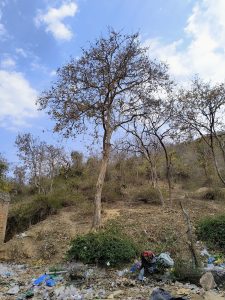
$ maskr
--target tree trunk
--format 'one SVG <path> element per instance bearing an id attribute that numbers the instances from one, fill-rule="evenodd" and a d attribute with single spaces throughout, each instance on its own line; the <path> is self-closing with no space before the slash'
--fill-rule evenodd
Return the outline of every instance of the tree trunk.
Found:
<path id="1" fill-rule="evenodd" d="M 187 230 L 188 244 L 192 257 L 193 266 L 194 268 L 198 268 L 200 265 L 198 258 L 197 252 L 196 249 L 193 235 L 192 230 L 192 225 L 190 219 L 190 218 L 187 212 L 184 208 L 181 201 L 180 202 L 180 206 L 183 212 L 184 216 L 187 226 Z"/>
<path id="2" fill-rule="evenodd" d="M 214 147 L 214 142 L 213 135 L 211 132 L 210 137 L 210 145 L 213 158 L 214 165 L 218 176 L 220 180 L 223 184 L 224 186 L 225 184 L 225 180 L 222 176 L 219 169 L 218 164 L 216 157 L 216 155 Z"/>
<path id="3" fill-rule="evenodd" d="M 159 141 L 164 151 L 166 162 L 166 174 L 168 186 L 169 192 L 169 199 L 171 206 L 172 204 L 172 191 L 171 174 L 171 157 L 168 153 L 167 149 L 161 137 L 157 134 L 155 134 Z"/>
<path id="4" fill-rule="evenodd" d="M 103 156 L 102 158 L 100 170 L 96 186 L 96 190 L 94 202 L 94 214 L 93 218 L 92 229 L 96 230 L 100 228 L 101 226 L 101 214 L 102 206 L 101 201 L 102 191 L 106 173 L 107 168 L 108 164 L 110 151 L 111 145 L 110 146 L 111 133 L 109 133 L 105 132 L 103 140 Z"/>

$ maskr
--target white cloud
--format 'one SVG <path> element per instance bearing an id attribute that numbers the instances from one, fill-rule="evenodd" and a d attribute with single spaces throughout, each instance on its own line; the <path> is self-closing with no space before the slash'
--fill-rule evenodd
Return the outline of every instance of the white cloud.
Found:
<path id="1" fill-rule="evenodd" d="M 10 57 L 7 57 L 1 60 L 1 67 L 4 69 L 10 69 L 15 67 L 16 65 L 16 64 L 15 60 Z"/>
<path id="2" fill-rule="evenodd" d="M 37 96 L 37 91 L 31 87 L 28 81 L 24 77 L 22 73 L 0 70 L 0 108 L 1 106 L 0 115 L 0 126 L 3 127 L 12 129 L 13 128 L 23 127 L 28 125 L 27 120 L 30 118 L 35 118 L 38 114 L 37 109 L 35 103 Z"/>
<path id="3" fill-rule="evenodd" d="M 181 39 L 168 44 L 164 43 L 159 39 L 150 39 L 145 41 L 145 45 L 150 45 L 150 54 L 159 58 L 169 64 L 171 73 L 177 78 L 182 81 L 189 79 L 195 74 L 199 74 L 203 79 L 215 81 L 225 81 L 225 0 L 217 0 L 215 5 L 215 0 L 198 0 L 194 6 L 190 17 L 188 18 L 186 26 L 184 29 L 184 37 Z"/>
<path id="4" fill-rule="evenodd" d="M 78 8 L 75 2 L 69 2 L 63 4 L 58 8 L 49 8 L 47 12 L 45 13 L 44 14 L 41 10 L 39 12 L 35 19 L 35 24 L 38 26 L 44 24 L 46 27 L 45 31 L 48 32 L 52 33 L 55 39 L 58 40 L 70 40 L 73 36 L 73 34 L 70 28 L 66 25 L 63 22 L 66 17 L 74 17 L 77 12 Z"/>

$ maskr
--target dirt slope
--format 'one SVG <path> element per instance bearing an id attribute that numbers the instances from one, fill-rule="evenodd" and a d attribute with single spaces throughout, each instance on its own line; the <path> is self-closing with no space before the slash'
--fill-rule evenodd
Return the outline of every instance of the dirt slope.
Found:
<path id="1" fill-rule="evenodd" d="M 186 227 L 178 200 L 182 199 L 184 206 L 188 211 L 193 222 L 194 223 L 204 216 L 215 215 L 221 213 L 225 213 L 225 208 L 223 203 L 219 203 L 208 201 L 188 199 L 184 198 L 184 193 L 174 190 L 174 201 L 173 209 L 168 206 L 164 208 L 160 206 L 147 204 L 133 203 L 118 203 L 110 205 L 104 207 L 103 219 L 105 224 L 110 219 L 115 219 L 117 223 L 121 225 L 127 233 L 131 234 L 138 243 L 145 243 L 146 248 L 156 251 L 170 251 L 173 256 L 178 252 L 185 256 L 186 247 Z M 21 235 L 15 237 L 0 248 L 0 260 L 12 260 L 36 264 L 60 262 L 64 259 L 66 251 L 69 247 L 71 239 L 77 235 L 85 233 L 89 231 L 91 226 L 91 215 L 82 213 L 74 207 L 68 207 L 63 209 L 56 215 L 52 215 L 47 219 L 33 226 Z"/>

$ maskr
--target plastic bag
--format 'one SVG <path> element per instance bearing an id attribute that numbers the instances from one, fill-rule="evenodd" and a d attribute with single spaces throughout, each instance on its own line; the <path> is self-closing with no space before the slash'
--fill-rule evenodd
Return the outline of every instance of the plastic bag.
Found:
<path id="1" fill-rule="evenodd" d="M 172 268 L 174 266 L 174 262 L 172 258 L 171 258 L 169 253 L 167 252 L 163 253 L 161 253 L 157 258 L 157 264 L 159 264 L 164 267 L 167 268 Z"/>

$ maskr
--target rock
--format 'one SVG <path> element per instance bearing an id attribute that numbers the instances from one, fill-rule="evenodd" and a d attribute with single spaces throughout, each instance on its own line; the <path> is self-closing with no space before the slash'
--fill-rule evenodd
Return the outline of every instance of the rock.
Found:
<path id="1" fill-rule="evenodd" d="M 13 287 L 8 290 L 7 294 L 10 295 L 15 295 L 19 293 L 20 289 L 18 285 L 17 285 Z"/>
<path id="2" fill-rule="evenodd" d="M 216 287 L 217 286 L 214 279 L 213 274 L 210 272 L 206 272 L 200 279 L 200 284 L 204 290 L 208 291 Z"/>
<path id="3" fill-rule="evenodd" d="M 218 286 L 223 287 L 225 286 L 225 270 L 212 270 L 212 273 L 215 281 Z"/>
<path id="4" fill-rule="evenodd" d="M 109 295 L 107 299 L 112 299 L 116 298 L 122 294 L 124 292 L 122 290 L 118 290 L 114 292 Z"/>
<path id="5" fill-rule="evenodd" d="M 219 295 L 215 292 L 211 291 L 207 291 L 204 296 L 204 300 L 224 300 L 224 297 L 221 295 Z"/>
<path id="6" fill-rule="evenodd" d="M 184 295 L 182 296 L 189 295 L 191 291 L 189 289 L 185 288 L 181 288 L 179 289 L 178 289 L 176 293 L 179 295 Z"/>

